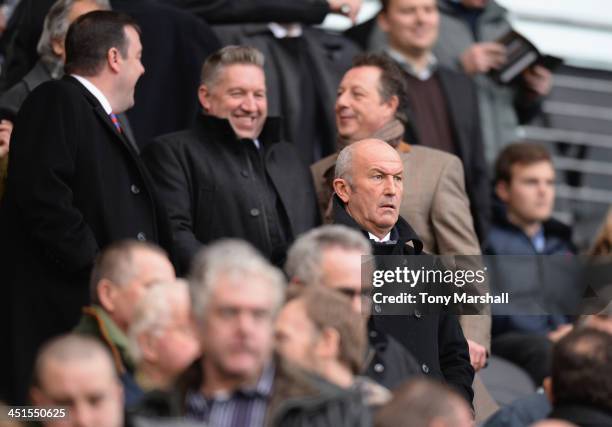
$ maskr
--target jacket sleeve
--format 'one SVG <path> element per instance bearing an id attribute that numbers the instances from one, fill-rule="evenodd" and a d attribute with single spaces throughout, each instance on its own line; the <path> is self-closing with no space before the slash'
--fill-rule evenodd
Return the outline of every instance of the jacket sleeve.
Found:
<path id="1" fill-rule="evenodd" d="M 442 171 L 431 207 L 432 217 L 432 225 L 438 252 L 444 255 L 480 255 L 480 248 L 475 231 L 468 197 L 465 190 L 465 182 L 463 166 L 459 158 L 453 156 L 451 161 L 447 162 Z"/>
<path id="2" fill-rule="evenodd" d="M 323 0 L 164 0 L 191 12 L 212 24 L 228 24 L 274 22 L 299 22 L 305 24 L 320 24 L 330 10 L 327 1 Z"/>
<path id="3" fill-rule="evenodd" d="M 56 86 L 49 86 L 33 93 L 23 105 L 17 118 L 12 136 L 8 183 L 8 190 L 13 192 L 19 213 L 28 232 L 41 253 L 55 266 L 69 274 L 82 273 L 87 274 L 99 249 L 95 236 L 79 210 L 74 206 L 72 184 L 76 180 L 75 171 L 78 160 L 78 145 L 84 143 L 85 130 L 79 130 L 78 117 L 84 113 L 75 111 L 83 105 Z"/>
<path id="4" fill-rule="evenodd" d="M 187 272 L 192 258 L 202 245 L 197 239 L 194 232 L 192 213 L 194 209 L 192 205 L 191 182 L 185 165 L 181 164 L 178 153 L 165 139 L 160 139 L 147 145 L 142 154 L 142 158 L 152 177 L 159 199 L 165 207 L 171 225 L 173 252 L 177 265 L 179 274 Z"/>
<path id="5" fill-rule="evenodd" d="M 472 386 L 474 375 L 474 371 L 470 361 L 468 346 L 456 316 L 452 314 L 440 313 L 439 320 L 438 342 L 439 350 L 439 359 L 442 372 L 448 384 L 452 386 L 471 404 L 473 399 L 473 391 Z"/>

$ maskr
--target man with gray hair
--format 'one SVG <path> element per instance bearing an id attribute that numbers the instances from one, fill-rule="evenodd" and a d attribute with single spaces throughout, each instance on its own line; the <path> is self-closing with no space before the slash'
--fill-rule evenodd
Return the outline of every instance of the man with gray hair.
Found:
<path id="1" fill-rule="evenodd" d="M 369 348 L 363 370 L 365 375 L 391 390 L 395 388 L 411 377 L 420 374 L 421 370 L 414 357 L 398 341 L 369 321 L 371 310 L 370 287 L 362 279 L 362 268 L 366 266 L 366 257 L 372 254 L 370 243 L 361 233 L 342 225 L 326 225 L 310 231 L 299 237 L 289 249 L 285 270 L 292 283 L 300 287 L 323 286 L 334 290 L 346 296 L 355 312 L 362 315 L 367 323 Z"/>
<path id="2" fill-rule="evenodd" d="M 191 129 L 160 137 L 142 153 L 168 210 L 174 235 L 174 247 L 180 272 L 187 271 L 193 256 L 202 245 L 220 238 L 241 238 L 248 241 L 275 263 L 283 262 L 286 249 L 295 236 L 315 226 L 319 221 L 313 185 L 308 170 L 301 162 L 293 146 L 281 140 L 279 119 L 268 117 L 263 54 L 254 48 L 238 46 L 228 46 L 209 56 L 204 64 L 198 97 L 204 112 Z"/>

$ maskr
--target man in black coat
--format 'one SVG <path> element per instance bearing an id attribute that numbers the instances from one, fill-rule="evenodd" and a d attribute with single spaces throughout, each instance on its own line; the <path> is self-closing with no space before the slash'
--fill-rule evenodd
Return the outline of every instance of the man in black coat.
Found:
<path id="1" fill-rule="evenodd" d="M 167 209 L 172 227 L 179 272 L 187 271 L 193 256 L 204 244 L 223 237 L 232 237 L 246 239 L 275 263 L 282 263 L 287 248 L 295 236 L 317 225 L 319 220 L 314 190 L 309 171 L 301 162 L 293 145 L 280 140 L 280 123 L 278 119 L 267 117 L 266 89 L 262 53 L 253 48 L 229 46 L 210 56 L 203 65 L 202 80 L 198 95 L 204 112 L 191 129 L 160 137 L 143 151 L 143 158 L 149 167 Z"/>
<path id="2" fill-rule="evenodd" d="M 337 159 L 334 184 L 334 222 L 362 231 L 370 239 L 374 255 L 419 255 L 422 250 L 422 244 L 408 223 L 398 215 L 403 189 L 403 165 L 398 152 L 383 140 L 369 139 L 353 143 L 341 151 Z M 445 381 L 454 387 L 468 402 L 472 403 L 473 393 L 472 386 L 474 371 L 471 365 L 467 344 L 456 315 L 444 313 L 423 314 L 416 309 L 413 315 L 374 316 L 373 320 L 376 326 L 387 332 L 407 348 L 415 357 L 421 366 L 422 372 L 434 378 Z"/>
<path id="3" fill-rule="evenodd" d="M 81 307 L 87 304 L 89 273 L 98 252 L 111 242 L 127 238 L 147 240 L 169 247 L 170 233 L 164 211 L 159 208 L 148 173 L 114 117 L 134 105 L 134 88 L 144 69 L 140 61 L 141 47 L 137 26 L 130 17 L 110 11 L 95 11 L 82 16 L 71 26 L 66 39 L 66 76 L 61 80 L 46 82 L 35 89 L 24 103 L 16 119 L 10 162 L 6 196 L 0 209 L 0 262 L 9 313 L 5 353 L 10 353 L 8 367 L 15 376 L 15 388 L 10 391 L 11 401 L 23 402 L 33 359 L 40 344 L 52 336 L 72 329 L 79 319 Z"/>

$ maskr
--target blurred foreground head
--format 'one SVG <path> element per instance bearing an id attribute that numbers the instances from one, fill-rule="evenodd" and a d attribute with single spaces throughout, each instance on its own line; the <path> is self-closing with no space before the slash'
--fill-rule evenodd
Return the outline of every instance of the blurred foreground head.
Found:
<path id="1" fill-rule="evenodd" d="M 39 406 L 62 406 L 68 409 L 69 417 L 65 420 L 44 421 L 43 425 L 47 427 L 122 427 L 124 418 L 123 407 L 124 403 L 122 386 L 118 378 L 111 356 L 104 346 L 95 339 L 80 335 L 70 334 L 53 339 L 42 347 L 36 360 L 31 394 L 32 404 Z"/>

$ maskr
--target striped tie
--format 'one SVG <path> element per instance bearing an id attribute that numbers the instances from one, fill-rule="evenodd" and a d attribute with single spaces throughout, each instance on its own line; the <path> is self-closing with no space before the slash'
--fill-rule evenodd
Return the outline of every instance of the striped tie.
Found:
<path id="1" fill-rule="evenodd" d="M 122 133 L 122 129 L 118 119 L 116 115 L 114 113 L 110 113 L 109 117 L 110 115 L 111 120 L 119 133 Z"/>

